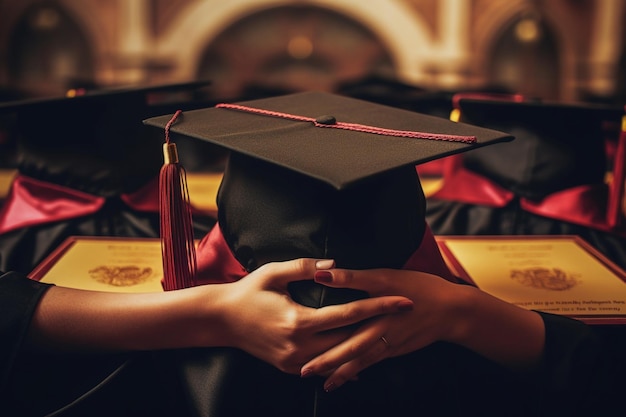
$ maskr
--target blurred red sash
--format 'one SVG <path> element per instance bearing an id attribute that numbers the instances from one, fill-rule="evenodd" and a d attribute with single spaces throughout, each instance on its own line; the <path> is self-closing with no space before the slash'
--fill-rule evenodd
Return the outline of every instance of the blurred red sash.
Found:
<path id="1" fill-rule="evenodd" d="M 527 198 L 519 198 L 520 207 L 526 212 L 552 219 L 568 222 L 597 230 L 626 236 L 620 209 L 620 203 L 623 198 L 624 176 L 624 168 L 618 163 L 614 172 L 614 177 L 610 185 L 602 183 L 582 185 L 562 190 L 551 194 L 538 201 L 534 201 Z M 443 186 L 429 198 L 497 208 L 505 207 L 516 198 L 514 193 L 493 182 L 488 178 L 469 170 L 463 166 L 461 157 L 454 157 L 447 158 Z M 617 155 L 621 154 L 623 160 L 626 144 L 626 135 L 622 135 Z"/>
<path id="2" fill-rule="evenodd" d="M 79 191 L 71 188 L 35 179 L 24 175 L 18 174 L 13 181 L 6 199 L 0 209 L 0 235 L 20 228 L 29 227 L 91 215 L 99 211 L 105 204 L 106 198 Z M 138 211 L 159 213 L 158 196 L 158 179 L 155 179 L 133 193 L 119 195 L 119 197 L 128 207 Z"/>

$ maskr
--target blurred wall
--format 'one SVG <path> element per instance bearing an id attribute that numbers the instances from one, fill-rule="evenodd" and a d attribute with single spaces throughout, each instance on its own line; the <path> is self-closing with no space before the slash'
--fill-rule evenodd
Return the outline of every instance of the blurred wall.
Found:
<path id="1" fill-rule="evenodd" d="M 617 0 L 228 0 L 0 0 L 0 86 L 4 97 L 57 94 L 76 86 L 90 87 L 200 79 L 213 80 L 214 94 L 222 98 L 237 98 L 256 88 L 271 91 L 318 89 L 331 91 L 346 83 L 374 75 L 391 78 L 425 89 L 451 91 L 481 88 L 500 88 L 536 97 L 569 100 L 587 99 L 624 102 L 626 1 Z"/>

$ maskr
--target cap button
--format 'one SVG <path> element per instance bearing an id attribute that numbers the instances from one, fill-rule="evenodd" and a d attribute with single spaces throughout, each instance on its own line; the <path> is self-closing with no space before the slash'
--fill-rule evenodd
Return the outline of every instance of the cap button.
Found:
<path id="1" fill-rule="evenodd" d="M 333 125 L 337 122 L 335 117 L 331 115 L 323 115 L 321 116 L 320 116 L 315 119 L 316 123 L 327 125 Z"/>

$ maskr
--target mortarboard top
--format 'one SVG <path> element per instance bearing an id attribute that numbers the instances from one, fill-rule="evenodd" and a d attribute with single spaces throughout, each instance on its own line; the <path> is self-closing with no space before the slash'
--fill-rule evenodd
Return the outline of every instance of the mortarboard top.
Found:
<path id="1" fill-rule="evenodd" d="M 513 140 L 511 135 L 493 130 L 481 128 L 360 100 L 322 92 L 307 92 L 237 103 L 239 105 L 301 117 L 321 120 L 320 127 L 315 127 L 311 121 L 298 121 L 283 117 L 277 117 L 245 111 L 215 107 L 184 112 L 171 127 L 170 133 L 198 139 L 222 146 L 229 150 L 277 165 L 327 183 L 339 190 L 352 184 L 399 167 L 427 162 L 435 159 L 502 141 Z M 332 116 L 337 123 L 351 123 L 373 128 L 441 135 L 456 135 L 468 139 L 435 140 L 370 133 L 358 130 L 347 130 L 328 127 L 323 120 L 325 116 Z M 172 117 L 167 115 L 148 119 L 144 122 L 153 126 L 164 128 Z"/>
<path id="2" fill-rule="evenodd" d="M 20 172 L 38 179 L 72 187 L 87 192 L 99 195 L 108 195 L 131 191 L 144 184 L 158 174 L 163 161 L 158 145 L 162 140 L 162 135 L 155 135 L 141 123 L 144 118 L 170 111 L 173 100 L 181 107 L 180 94 L 192 93 L 207 85 L 206 80 L 169 84 L 108 88 L 93 90 L 70 90 L 65 97 L 45 97 L 0 103 L 0 114 L 10 115 L 14 120 L 12 127 L 18 146 L 18 168 Z"/>
<path id="3" fill-rule="evenodd" d="M 494 129 L 507 131 L 516 137 L 515 141 L 481 150 L 463 156 L 465 166 L 490 178 L 521 196 L 538 199 L 559 190 L 584 184 L 603 183 L 606 172 L 607 160 L 605 149 L 606 121 L 618 125 L 624 111 L 620 107 L 586 103 L 573 103 L 533 100 L 526 100 L 521 97 L 506 99 L 499 99 L 487 96 L 461 94 L 453 98 L 456 108 L 460 110 L 460 121 Z"/>

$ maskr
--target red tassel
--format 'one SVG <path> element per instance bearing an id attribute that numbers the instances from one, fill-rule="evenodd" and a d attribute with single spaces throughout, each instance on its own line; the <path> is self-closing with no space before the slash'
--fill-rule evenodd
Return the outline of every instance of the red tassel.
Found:
<path id="1" fill-rule="evenodd" d="M 190 287 L 195 285 L 195 278 L 197 267 L 197 263 L 192 220 L 192 214 L 186 178 L 186 172 L 183 166 L 179 163 L 176 145 L 170 142 L 169 129 L 182 112 L 179 109 L 165 127 L 164 164 L 160 172 L 159 184 L 160 218 L 160 226 L 163 267 L 163 287 L 166 291 Z"/>

